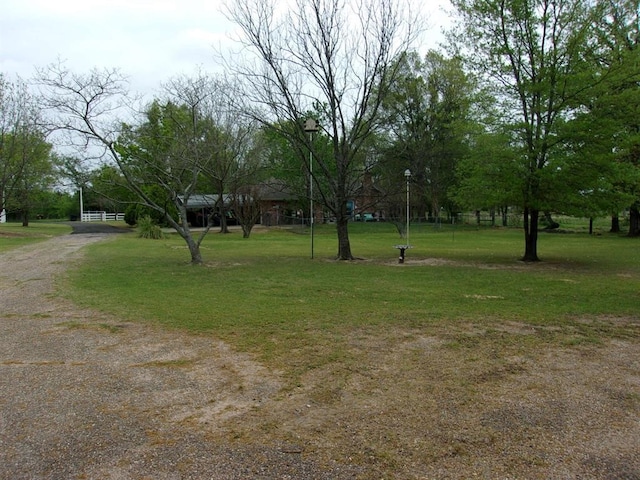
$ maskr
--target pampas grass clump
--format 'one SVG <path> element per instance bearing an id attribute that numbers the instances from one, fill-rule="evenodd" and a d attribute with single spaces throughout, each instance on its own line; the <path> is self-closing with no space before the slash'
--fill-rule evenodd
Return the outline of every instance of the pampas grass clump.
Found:
<path id="1" fill-rule="evenodd" d="M 148 239 L 163 239 L 165 236 L 160 227 L 147 215 L 139 218 L 138 223 L 138 237 Z"/>

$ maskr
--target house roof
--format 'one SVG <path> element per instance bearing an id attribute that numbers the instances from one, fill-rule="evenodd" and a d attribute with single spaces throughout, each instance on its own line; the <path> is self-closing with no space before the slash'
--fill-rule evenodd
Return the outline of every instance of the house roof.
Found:
<path id="1" fill-rule="evenodd" d="M 257 192 L 257 198 L 262 201 L 285 201 L 296 200 L 298 197 L 294 195 L 283 181 L 273 179 L 256 186 Z M 186 204 L 187 209 L 214 208 L 221 197 L 217 194 L 193 194 L 188 197 Z M 223 203 L 230 206 L 233 201 L 233 195 L 229 194 L 223 194 Z M 184 195 L 177 198 L 184 204 Z"/>
<path id="2" fill-rule="evenodd" d="M 214 207 L 219 200 L 220 196 L 216 194 L 194 194 L 189 196 L 186 203 L 186 207 L 194 209 L 199 208 L 210 208 Z M 223 197 L 223 202 L 228 205 L 231 201 L 231 195 L 225 194 Z M 181 203 L 185 204 L 184 200 L 184 196 L 177 196 Z"/>
<path id="3" fill-rule="evenodd" d="M 272 179 L 259 185 L 259 196 L 261 200 L 274 201 L 282 201 L 295 200 L 299 197 L 291 193 L 291 189 L 286 185 L 284 181 Z"/>

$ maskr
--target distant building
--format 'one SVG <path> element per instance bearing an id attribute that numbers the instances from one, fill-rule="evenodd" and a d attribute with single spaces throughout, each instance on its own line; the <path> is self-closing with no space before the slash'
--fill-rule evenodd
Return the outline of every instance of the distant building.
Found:
<path id="1" fill-rule="evenodd" d="M 258 223 L 266 226 L 288 225 L 309 222 L 309 213 L 307 209 L 308 202 L 293 193 L 283 180 L 272 179 L 258 185 L 245 188 L 246 198 L 251 198 L 259 204 L 260 212 Z M 192 227 L 205 227 L 208 217 L 213 219 L 213 226 L 219 226 L 222 214 L 226 216 L 228 226 L 236 223 L 233 208 L 234 198 L 233 194 L 224 194 L 221 201 L 219 194 L 196 194 L 189 196 L 187 203 L 187 218 Z M 384 211 L 380 208 L 383 192 L 375 186 L 370 174 L 365 174 L 361 183 L 357 188 L 353 199 L 348 202 L 349 214 L 353 220 L 384 220 Z M 314 208 L 315 223 L 323 223 L 331 218 L 326 218 L 322 205 L 316 204 Z"/>
<path id="2" fill-rule="evenodd" d="M 222 214 L 227 215 L 227 224 L 230 225 L 235 223 L 231 209 L 232 196 L 228 194 L 223 195 L 221 204 L 223 208 L 220 208 L 220 196 L 216 194 L 194 194 L 189 196 L 185 205 L 187 212 L 187 220 L 192 227 L 202 227 L 207 226 L 207 220 L 215 210 L 212 217 L 214 223 L 210 226 L 216 226 L 220 225 L 220 218 Z M 184 196 L 179 196 L 180 202 L 184 204 Z"/>
<path id="3" fill-rule="evenodd" d="M 270 226 L 285 225 L 295 223 L 299 217 L 301 210 L 301 203 L 299 197 L 293 194 L 286 184 L 280 180 L 272 179 L 261 184 L 257 188 L 261 212 L 260 219 L 260 223 L 265 226 Z"/>

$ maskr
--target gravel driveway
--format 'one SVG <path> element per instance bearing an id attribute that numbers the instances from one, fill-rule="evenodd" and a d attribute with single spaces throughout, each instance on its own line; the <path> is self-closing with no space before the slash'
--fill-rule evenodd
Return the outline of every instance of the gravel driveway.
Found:
<path id="1" fill-rule="evenodd" d="M 347 479 L 392 478 L 401 480 L 478 478 L 497 479 L 640 480 L 640 350 L 638 317 L 582 319 L 621 332 L 597 345 L 566 346 L 561 343 L 537 343 L 541 348 L 526 348 L 528 336 L 549 333 L 555 326 L 541 327 L 541 332 L 522 322 L 503 322 L 490 332 L 481 325 L 462 322 L 441 332 L 436 325 L 428 330 L 395 329 L 354 331 L 343 354 L 358 360 L 319 366 L 302 373 L 296 388 L 286 385 L 286 372 L 274 372 L 210 336 L 171 331 L 84 311 L 54 295 L 54 279 L 82 258 L 84 246 L 114 237 L 102 226 L 75 225 L 76 233 L 0 254 L 0 479 Z M 475 348 L 447 348 L 451 336 L 474 341 Z"/>
<path id="2" fill-rule="evenodd" d="M 295 445 L 227 444 L 217 432 L 220 422 L 258 407 L 278 393 L 280 387 L 277 377 L 249 358 L 233 352 L 224 344 L 210 337 L 167 331 L 106 317 L 91 311 L 84 311 L 54 296 L 54 278 L 82 257 L 82 247 L 95 242 L 108 241 L 108 233 L 84 233 L 54 238 L 0 255 L 0 479 L 106 479 L 151 478 L 155 479 L 324 478 L 354 478 L 350 467 L 318 465 Z"/>

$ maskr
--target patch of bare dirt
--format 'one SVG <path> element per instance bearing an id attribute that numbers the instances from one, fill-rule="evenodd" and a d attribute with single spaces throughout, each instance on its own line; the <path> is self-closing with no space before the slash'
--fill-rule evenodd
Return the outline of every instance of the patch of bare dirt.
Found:
<path id="1" fill-rule="evenodd" d="M 545 339 L 559 332 L 519 321 L 491 325 L 467 323 L 445 328 L 361 328 L 350 331 L 341 355 L 295 374 L 275 371 L 210 336 L 181 333 L 128 322 L 79 309 L 52 296 L 54 277 L 82 257 L 82 246 L 105 239 L 105 235 L 64 237 L 0 255 L 0 478 L 254 478 L 339 479 L 344 478 L 447 479 L 469 478 L 532 479 L 640 479 L 640 323 L 637 318 L 607 318 L 583 320 L 622 329 L 618 339 L 570 344 Z M 325 345 L 309 346 L 320 356 Z M 299 353 L 291 352 L 291 362 L 297 362 Z"/>
<path id="2" fill-rule="evenodd" d="M 462 326 L 453 343 L 447 334 L 424 337 L 419 332 L 395 331 L 365 335 L 353 344 L 351 354 L 359 355 L 356 369 L 344 370 L 338 365 L 329 365 L 309 371 L 294 390 L 264 417 L 253 420 L 277 426 L 277 432 L 306 445 L 309 451 L 324 458 L 365 466 L 363 478 L 530 478 L 631 479 L 640 478 L 640 358 L 638 341 L 612 341 L 603 346 L 556 348 L 532 351 L 520 337 L 533 335 L 529 328 L 514 323 L 501 331 L 487 333 Z M 504 349 L 492 349 L 493 342 L 483 343 L 485 335 L 504 336 Z M 460 346 L 461 338 L 472 339 L 470 344 Z"/>
<path id="3" fill-rule="evenodd" d="M 0 479 L 33 479 L 90 478 L 101 479 L 154 478 L 214 478 L 218 479 L 263 478 L 353 478 L 353 467 L 328 464 L 317 465 L 312 456 L 303 456 L 300 449 L 278 443 L 264 443 L 260 438 L 240 444 L 220 434 L 223 424 L 250 411 L 264 410 L 281 388 L 281 382 L 275 373 L 212 337 L 192 335 L 119 320 L 92 311 L 82 310 L 54 296 L 54 278 L 81 257 L 84 245 L 109 238 L 104 233 L 58 237 L 39 244 L 10 251 L 0 257 Z"/>

